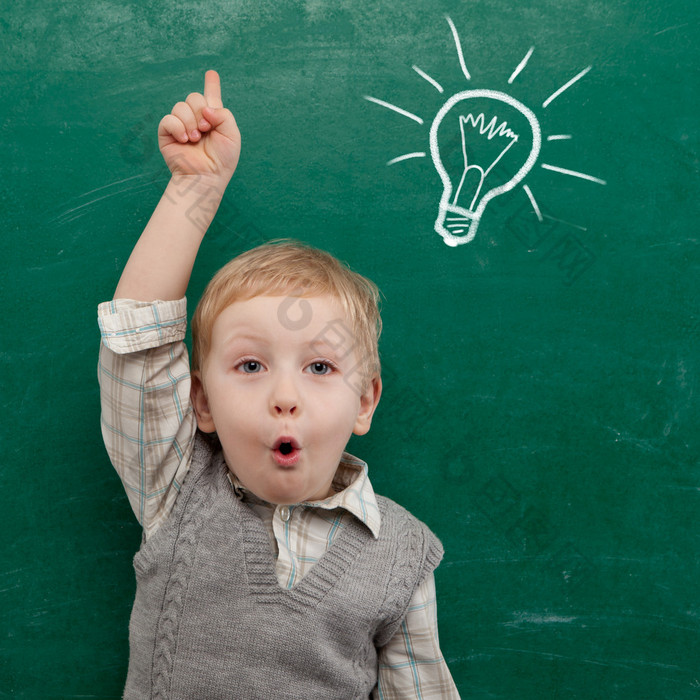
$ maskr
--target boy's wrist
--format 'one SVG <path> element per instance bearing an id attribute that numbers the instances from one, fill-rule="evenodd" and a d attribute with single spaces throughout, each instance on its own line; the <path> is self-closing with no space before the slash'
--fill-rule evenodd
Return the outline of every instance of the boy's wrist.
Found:
<path id="1" fill-rule="evenodd" d="M 206 175 L 200 174 L 186 175 L 179 174 L 171 176 L 166 188 L 166 192 L 171 197 L 177 197 L 189 199 L 208 198 L 215 196 L 222 198 L 228 184 L 230 178 L 223 178 L 217 175 Z"/>
<path id="2" fill-rule="evenodd" d="M 183 209 L 186 217 L 199 228 L 207 229 L 214 217 L 223 197 L 228 181 L 224 181 L 220 178 L 197 175 L 190 175 L 186 176 L 173 176 L 169 182 L 163 196 L 172 204 Z"/>

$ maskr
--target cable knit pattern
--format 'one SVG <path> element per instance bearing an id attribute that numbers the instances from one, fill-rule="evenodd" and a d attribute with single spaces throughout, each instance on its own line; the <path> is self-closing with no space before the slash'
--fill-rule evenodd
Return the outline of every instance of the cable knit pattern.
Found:
<path id="1" fill-rule="evenodd" d="M 438 563 L 443 553 L 440 543 L 424 525 L 388 498 L 377 497 L 383 521 L 377 540 L 358 519 L 339 532 L 331 547 L 291 591 L 279 586 L 274 571 L 274 560 L 265 526 L 253 510 L 234 496 L 221 455 L 197 438 L 192 465 L 170 519 L 145 544 L 135 559 L 137 591 L 130 631 L 131 657 L 124 698 L 155 698 L 159 700 L 290 699 L 322 697 L 326 700 L 366 700 L 377 681 L 377 648 L 389 640 L 402 621 L 417 585 Z"/>
<path id="2" fill-rule="evenodd" d="M 378 497 L 383 518 L 386 510 L 393 505 L 395 518 L 392 524 L 396 531 L 396 562 L 389 580 L 385 602 L 385 613 L 388 618 L 383 630 L 377 636 L 377 644 L 382 647 L 394 634 L 405 614 L 406 601 L 410 601 L 418 585 L 425 575 L 426 550 L 425 535 L 419 522 L 408 512 L 384 498 Z"/>
<path id="3" fill-rule="evenodd" d="M 204 484 L 200 489 L 188 488 L 187 498 L 183 500 L 182 518 L 179 524 L 179 530 L 174 543 L 174 553 L 170 577 L 166 588 L 162 611 L 157 627 L 156 637 L 158 641 L 154 654 L 153 669 L 153 700 L 168 699 L 174 658 L 176 651 L 178 630 L 183 610 L 196 550 L 196 539 L 203 519 L 202 506 L 206 501 L 209 490 Z M 209 460 L 210 456 L 204 445 L 195 443 L 195 449 L 198 453 L 198 459 L 194 461 L 201 464 Z M 195 482 L 200 481 L 204 470 L 200 468 L 197 472 L 188 474 L 188 479 Z"/>

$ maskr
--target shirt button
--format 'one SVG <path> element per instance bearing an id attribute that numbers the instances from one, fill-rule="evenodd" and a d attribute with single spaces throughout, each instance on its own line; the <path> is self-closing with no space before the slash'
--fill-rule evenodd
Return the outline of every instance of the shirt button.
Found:
<path id="1" fill-rule="evenodd" d="M 283 522 L 288 522 L 290 518 L 291 514 L 290 508 L 289 507 L 285 505 L 286 506 L 281 506 L 279 509 L 279 513 L 280 517 Z"/>

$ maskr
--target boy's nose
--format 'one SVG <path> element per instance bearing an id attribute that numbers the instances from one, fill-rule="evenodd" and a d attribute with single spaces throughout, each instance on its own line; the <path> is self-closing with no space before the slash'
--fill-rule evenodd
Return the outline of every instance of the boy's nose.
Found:
<path id="1" fill-rule="evenodd" d="M 296 416 L 299 411 L 299 399 L 298 394 L 292 382 L 283 380 L 277 383 L 271 397 L 271 412 L 277 416 L 283 415 Z"/>
<path id="2" fill-rule="evenodd" d="M 295 415 L 297 408 L 296 403 L 289 401 L 279 401 L 274 403 L 274 412 L 278 415 L 288 414 L 291 415 Z"/>

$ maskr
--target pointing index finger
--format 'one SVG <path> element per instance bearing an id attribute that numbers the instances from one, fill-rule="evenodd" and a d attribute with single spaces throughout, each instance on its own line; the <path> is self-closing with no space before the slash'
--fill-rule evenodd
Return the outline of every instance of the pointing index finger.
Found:
<path id="1" fill-rule="evenodd" d="M 220 77 L 215 70 L 208 70 L 205 74 L 204 96 L 209 106 L 213 108 L 223 108 L 221 93 Z"/>

